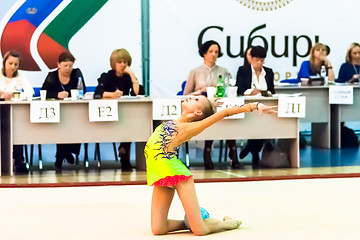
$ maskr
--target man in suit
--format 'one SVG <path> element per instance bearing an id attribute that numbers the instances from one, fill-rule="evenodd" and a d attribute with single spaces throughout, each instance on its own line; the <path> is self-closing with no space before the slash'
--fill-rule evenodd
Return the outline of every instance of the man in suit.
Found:
<path id="1" fill-rule="evenodd" d="M 246 60 L 251 64 L 245 64 L 238 69 L 237 76 L 237 80 L 236 84 L 238 87 L 238 95 L 257 95 L 263 90 L 269 91 L 273 94 L 275 93 L 274 86 L 274 74 L 272 69 L 263 66 L 266 55 L 266 51 L 264 47 L 258 46 L 252 46 L 250 52 L 250 57 Z M 252 155 L 252 160 L 253 168 L 259 168 L 259 153 L 262 147 L 265 140 L 261 139 L 257 139 L 255 140 L 248 140 L 247 144 L 240 154 L 241 159 L 247 156 L 250 151 Z"/>

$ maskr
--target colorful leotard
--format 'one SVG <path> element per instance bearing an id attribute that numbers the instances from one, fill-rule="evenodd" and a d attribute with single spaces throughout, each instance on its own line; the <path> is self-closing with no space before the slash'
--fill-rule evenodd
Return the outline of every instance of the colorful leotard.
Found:
<path id="1" fill-rule="evenodd" d="M 184 164 L 178 159 L 176 155 L 177 149 L 169 152 L 167 148 L 168 144 L 177 133 L 177 127 L 175 123 L 171 121 L 164 123 L 157 127 L 153 133 L 150 137 L 145 147 L 144 154 L 145 152 L 147 171 L 147 185 L 164 186 L 170 187 L 176 185 L 182 181 L 186 181 L 191 178 L 192 174 Z"/>

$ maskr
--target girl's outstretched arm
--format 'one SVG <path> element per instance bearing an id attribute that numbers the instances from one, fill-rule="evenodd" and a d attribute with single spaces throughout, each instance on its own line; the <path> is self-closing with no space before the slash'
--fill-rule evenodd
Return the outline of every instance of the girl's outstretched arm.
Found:
<path id="1" fill-rule="evenodd" d="M 228 116 L 229 116 L 245 112 L 250 112 L 257 109 L 263 106 L 267 107 L 260 103 L 256 102 L 252 103 L 241 105 L 243 106 L 237 107 L 227 108 L 218 112 L 217 112 L 210 116 L 200 121 L 188 123 L 179 124 L 178 133 L 175 139 L 174 138 L 171 147 L 178 146 L 185 142 L 189 140 L 193 137 L 199 134 L 204 130 L 213 124 L 219 121 Z"/>
<path id="2" fill-rule="evenodd" d="M 245 112 L 250 112 L 257 109 L 257 108 L 260 103 L 256 102 L 255 103 L 251 103 L 245 104 L 241 106 L 231 107 L 233 108 L 227 108 L 215 113 L 212 115 L 200 121 L 189 123 L 186 127 L 184 131 L 188 133 L 190 138 L 191 138 L 201 133 L 201 132 L 215 123 L 225 118 L 226 117 Z"/>

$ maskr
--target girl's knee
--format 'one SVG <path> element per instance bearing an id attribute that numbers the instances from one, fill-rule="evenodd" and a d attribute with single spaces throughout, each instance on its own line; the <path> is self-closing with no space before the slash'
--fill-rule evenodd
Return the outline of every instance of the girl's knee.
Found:
<path id="1" fill-rule="evenodd" d="M 209 234 L 209 231 L 205 229 L 197 229 L 195 228 L 190 230 L 197 236 L 203 236 Z"/>
<path id="2" fill-rule="evenodd" d="M 151 229 L 152 233 L 155 235 L 164 235 L 168 233 L 167 229 L 165 229 L 167 228 L 158 224 L 152 224 Z"/>
<path id="3" fill-rule="evenodd" d="M 193 224 L 191 225 L 190 223 L 190 229 L 192 233 L 198 236 L 202 236 L 206 235 L 210 233 L 208 228 L 205 226 L 201 224 L 200 225 L 198 224 Z"/>

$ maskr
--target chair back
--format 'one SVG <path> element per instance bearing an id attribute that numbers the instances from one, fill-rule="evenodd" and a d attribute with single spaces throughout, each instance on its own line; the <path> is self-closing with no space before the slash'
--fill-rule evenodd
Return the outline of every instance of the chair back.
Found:
<path id="1" fill-rule="evenodd" d="M 186 81 L 187 80 L 183 81 L 181 85 L 181 89 L 177 94 L 177 96 L 179 96 L 183 95 L 184 90 L 186 83 Z"/>

